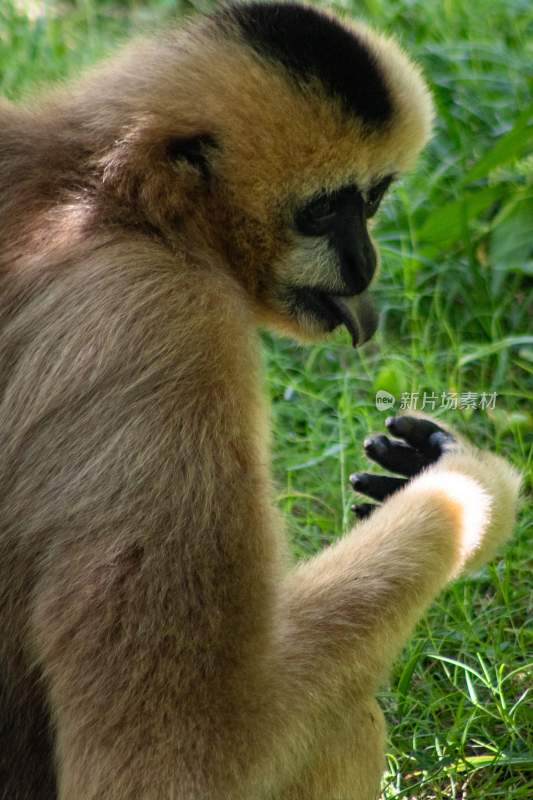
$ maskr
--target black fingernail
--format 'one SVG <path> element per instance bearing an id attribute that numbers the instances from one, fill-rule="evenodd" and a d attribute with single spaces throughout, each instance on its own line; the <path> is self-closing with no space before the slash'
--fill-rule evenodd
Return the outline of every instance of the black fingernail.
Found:
<path id="1" fill-rule="evenodd" d="M 363 444 L 365 451 L 373 451 L 377 453 L 384 453 L 388 449 L 388 445 L 389 441 L 386 436 L 382 435 L 377 435 L 368 437 L 364 440 Z"/>
<path id="2" fill-rule="evenodd" d="M 364 476 L 360 473 L 355 473 L 351 475 L 350 474 L 349 480 L 351 484 L 354 488 L 357 486 L 362 486 L 364 483 Z"/>
<path id="3" fill-rule="evenodd" d="M 385 424 L 388 429 L 392 432 L 396 429 L 397 425 L 398 418 L 396 417 L 389 417 L 385 420 Z"/>

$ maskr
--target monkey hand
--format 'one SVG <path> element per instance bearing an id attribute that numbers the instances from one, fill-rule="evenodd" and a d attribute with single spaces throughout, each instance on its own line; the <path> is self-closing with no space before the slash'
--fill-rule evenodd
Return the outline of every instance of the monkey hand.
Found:
<path id="1" fill-rule="evenodd" d="M 425 490 L 429 485 L 439 487 L 465 509 L 465 515 L 477 511 L 480 518 L 484 515 L 484 524 L 476 525 L 480 533 L 470 540 L 464 533 L 462 568 L 477 568 L 492 556 L 499 546 L 511 533 L 514 521 L 520 483 L 519 475 L 504 459 L 476 448 L 449 429 L 443 427 L 426 416 L 405 416 L 388 417 L 385 425 L 394 438 L 381 434 L 369 435 L 364 442 L 364 450 L 367 457 L 382 467 L 401 476 L 395 477 L 362 472 L 349 476 L 354 491 L 381 503 L 408 484 Z M 360 520 L 370 516 L 379 506 L 374 503 L 353 504 L 352 510 Z"/>
<path id="2" fill-rule="evenodd" d="M 392 439 L 383 434 L 375 434 L 367 437 L 364 442 L 365 453 L 368 458 L 389 471 L 405 476 L 400 478 L 378 475 L 365 472 L 355 473 L 349 477 L 355 491 L 377 501 L 383 501 L 401 488 L 424 469 L 439 460 L 445 452 L 450 452 L 460 447 L 458 438 L 426 417 L 406 416 L 388 417 L 385 423 L 388 430 L 396 438 Z M 374 503 L 353 504 L 352 509 L 358 518 L 362 519 L 370 515 L 377 508 Z"/>

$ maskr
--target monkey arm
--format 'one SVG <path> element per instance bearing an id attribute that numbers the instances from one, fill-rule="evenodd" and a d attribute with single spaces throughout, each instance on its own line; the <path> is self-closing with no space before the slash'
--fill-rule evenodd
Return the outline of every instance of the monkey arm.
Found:
<path id="1" fill-rule="evenodd" d="M 473 568 L 484 562 L 511 533 L 519 484 L 518 476 L 508 464 L 497 457 L 471 450 L 447 455 L 391 497 L 342 540 L 295 570 L 285 585 L 286 610 L 289 630 L 286 659 L 301 683 L 322 684 L 338 673 L 338 663 L 348 663 L 354 678 L 365 691 L 383 679 L 414 626 L 436 595 L 465 568 Z"/>

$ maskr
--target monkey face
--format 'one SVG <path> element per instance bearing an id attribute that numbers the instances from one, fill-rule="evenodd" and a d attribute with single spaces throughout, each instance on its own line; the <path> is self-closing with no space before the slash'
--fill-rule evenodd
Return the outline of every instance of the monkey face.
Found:
<path id="1" fill-rule="evenodd" d="M 392 173 L 366 180 L 366 188 L 353 180 L 345 182 L 337 189 L 325 188 L 288 201 L 276 220 L 275 212 L 265 224 L 248 224 L 246 218 L 241 217 L 239 228 L 241 248 L 232 248 L 234 254 L 233 263 L 247 262 L 244 275 L 253 277 L 246 286 L 253 295 L 261 323 L 305 341 L 313 341 L 343 325 L 349 330 L 354 348 L 369 340 L 376 330 L 378 317 L 367 291 L 378 270 L 379 256 L 368 229 L 369 220 L 376 214 L 380 203 L 393 178 Z M 261 240 L 261 232 L 269 233 L 266 242 Z M 248 247 L 242 247 L 242 241 L 250 243 Z"/>
<path id="2" fill-rule="evenodd" d="M 376 273 L 380 261 L 367 227 L 367 220 L 374 216 L 393 176 L 388 175 L 372 182 L 366 191 L 361 191 L 356 184 L 348 184 L 335 191 L 326 191 L 316 194 L 297 208 L 293 218 L 293 245 L 285 264 L 276 295 L 279 309 L 292 316 L 305 335 L 324 334 L 344 323 L 350 333 L 354 347 L 364 343 L 373 335 L 377 326 L 377 315 L 366 291 Z"/>
<path id="3" fill-rule="evenodd" d="M 226 225 L 218 225 L 229 241 L 230 262 L 241 276 L 247 290 L 253 297 L 260 324 L 272 327 L 303 341 L 315 341 L 343 325 L 348 329 L 354 348 L 363 344 L 376 332 L 378 316 L 369 295 L 368 290 L 379 269 L 379 255 L 369 231 L 369 222 L 377 212 L 382 199 L 396 175 L 381 168 L 377 174 L 343 180 L 338 188 L 325 187 L 314 191 L 296 192 L 284 202 L 261 208 L 255 217 L 248 216 L 245 209 L 237 211 L 232 209 Z"/>

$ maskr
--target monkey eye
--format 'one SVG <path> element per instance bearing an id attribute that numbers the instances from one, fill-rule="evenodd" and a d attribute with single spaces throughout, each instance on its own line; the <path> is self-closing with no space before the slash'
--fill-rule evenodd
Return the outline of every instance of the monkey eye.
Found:
<path id="1" fill-rule="evenodd" d="M 393 179 L 393 175 L 388 175 L 372 187 L 368 192 L 365 203 L 365 214 L 366 218 L 371 218 L 376 214 L 382 199 Z"/>
<path id="2" fill-rule="evenodd" d="M 299 232 L 305 235 L 318 236 L 325 234 L 329 229 L 335 218 L 337 211 L 336 195 L 323 194 L 316 197 L 295 213 L 295 225 Z"/>

